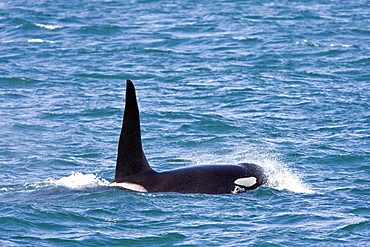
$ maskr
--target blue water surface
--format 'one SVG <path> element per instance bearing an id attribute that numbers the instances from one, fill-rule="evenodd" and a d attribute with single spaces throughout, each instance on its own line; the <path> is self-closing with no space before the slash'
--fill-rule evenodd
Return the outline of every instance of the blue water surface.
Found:
<path id="1" fill-rule="evenodd" d="M 2 246 L 317 246 L 367 246 L 370 233 L 370 6 L 368 1 L 291 0 L 249 1 L 236 0 L 188 1 L 52 0 L 2 0 L 0 5 L 0 242 Z M 158 171 L 198 165 L 252 162 L 261 165 L 269 176 L 269 184 L 247 193 L 232 195 L 219 195 L 128 192 L 107 187 L 114 177 L 116 153 L 123 112 L 126 78 L 135 82 L 141 114 L 143 146 L 151 166 Z"/>

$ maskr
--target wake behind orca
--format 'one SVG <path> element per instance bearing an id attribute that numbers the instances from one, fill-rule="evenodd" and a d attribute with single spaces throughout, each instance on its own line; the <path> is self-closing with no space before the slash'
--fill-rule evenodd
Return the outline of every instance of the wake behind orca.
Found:
<path id="1" fill-rule="evenodd" d="M 111 186 L 123 189 L 142 192 L 166 192 L 189 193 L 220 194 L 235 193 L 239 193 L 255 189 L 268 181 L 263 171 L 262 167 L 254 164 L 244 163 L 236 165 L 214 165 L 196 166 L 185 168 L 161 172 L 156 172 L 151 168 L 143 151 L 141 139 L 139 112 L 136 96 L 135 87 L 131 81 L 127 79 L 126 88 L 126 100 L 122 128 L 119 141 L 115 175 L 114 181 L 109 185 Z"/>

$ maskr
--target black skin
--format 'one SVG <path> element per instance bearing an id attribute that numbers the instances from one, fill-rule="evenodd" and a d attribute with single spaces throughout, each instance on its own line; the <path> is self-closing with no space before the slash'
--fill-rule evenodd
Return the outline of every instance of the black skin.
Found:
<path id="1" fill-rule="evenodd" d="M 238 165 L 217 165 L 195 166 L 186 168 L 167 171 L 160 173 L 152 170 L 146 158 L 142 148 L 139 117 L 139 112 L 134 85 L 130 80 L 127 80 L 126 89 L 126 102 L 122 128 L 119 143 L 115 178 L 113 182 L 118 183 L 127 183 L 136 184 L 144 187 L 147 192 L 166 192 L 189 193 L 220 194 L 234 193 L 236 186 L 242 189 L 237 192 L 242 192 L 255 189 L 267 182 L 267 178 L 263 171 L 262 167 L 254 164 L 243 163 Z M 255 184 L 249 187 L 245 187 L 235 184 L 235 179 L 253 177 L 257 180 Z"/>
<path id="2" fill-rule="evenodd" d="M 125 177 L 119 182 L 127 182 L 141 185 L 149 192 L 166 192 L 189 193 L 218 194 L 225 194 L 234 192 L 235 186 L 234 181 L 240 178 L 251 177 L 255 177 L 257 180 L 256 184 L 250 187 L 238 186 L 246 190 L 252 190 L 262 185 L 266 182 L 266 178 L 260 166 L 252 164 L 240 164 L 238 165 L 215 165 L 197 166 L 167 171 L 159 173 L 152 170 Z"/>

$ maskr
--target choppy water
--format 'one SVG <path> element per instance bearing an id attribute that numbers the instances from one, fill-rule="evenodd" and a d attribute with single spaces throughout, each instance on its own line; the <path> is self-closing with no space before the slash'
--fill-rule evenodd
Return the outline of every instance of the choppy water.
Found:
<path id="1" fill-rule="evenodd" d="M 368 1 L 243 1 L 233 0 L 163 1 L 43 0 L 39 1 L 3 0 L 0 5 L 0 241 L 2 246 L 130 246 L 168 246 L 172 245 L 203 246 L 367 246 L 370 234 L 369 211 L 370 189 L 370 51 L 370 6 Z M 270 176 L 270 184 L 254 191 L 236 195 L 185 195 L 169 193 L 148 194 L 127 192 L 106 187 L 113 178 L 117 145 L 123 111 L 125 79 L 134 80 L 139 98 L 144 149 L 153 168 L 158 171 L 200 164 L 234 164 L 240 162 L 253 162 L 262 165 Z"/>

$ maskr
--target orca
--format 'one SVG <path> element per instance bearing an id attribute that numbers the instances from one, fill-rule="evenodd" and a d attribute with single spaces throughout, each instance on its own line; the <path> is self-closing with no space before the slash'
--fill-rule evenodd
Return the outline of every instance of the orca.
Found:
<path id="1" fill-rule="evenodd" d="M 140 125 L 139 112 L 135 89 L 133 82 L 127 79 L 126 86 L 126 101 L 121 132 L 118 145 L 118 151 L 116 163 L 115 177 L 110 186 L 125 190 L 141 192 L 166 192 L 185 193 L 222 194 L 239 193 L 255 189 L 267 182 L 267 177 L 261 167 L 255 164 L 245 163 L 234 165 L 212 165 L 194 166 L 161 172 L 156 172 L 151 168 L 145 155 L 142 146 Z"/>

